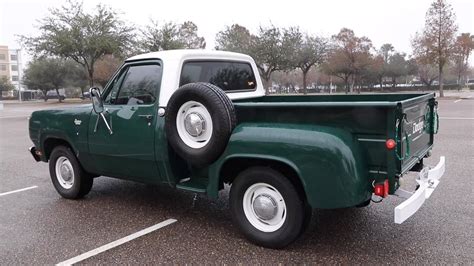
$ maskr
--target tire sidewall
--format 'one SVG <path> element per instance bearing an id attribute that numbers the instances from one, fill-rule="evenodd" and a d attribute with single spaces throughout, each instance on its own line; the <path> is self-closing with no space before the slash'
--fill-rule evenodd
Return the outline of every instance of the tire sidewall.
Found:
<path id="1" fill-rule="evenodd" d="M 75 156 L 69 148 L 62 146 L 58 146 L 52 151 L 49 162 L 49 169 L 51 178 L 53 185 L 60 195 L 65 198 L 73 199 L 78 197 L 81 193 L 81 183 L 84 182 L 84 175 L 80 165 Z M 74 182 L 71 188 L 69 189 L 62 187 L 57 178 L 55 166 L 56 166 L 56 161 L 62 156 L 66 157 L 70 162 L 73 168 L 74 176 Z"/>
<path id="2" fill-rule="evenodd" d="M 270 168 L 255 168 L 244 171 L 240 174 L 231 186 L 230 199 L 230 206 L 233 220 L 240 228 L 246 237 L 256 244 L 271 248 L 282 248 L 294 241 L 300 234 L 302 227 L 304 227 L 304 205 L 292 183 L 288 180 L 280 173 Z M 254 227 L 248 220 L 243 209 L 243 198 L 246 191 L 249 187 L 256 183 L 266 183 L 274 187 L 281 194 L 285 201 L 286 209 L 287 213 L 285 221 L 281 228 L 273 232 L 263 232 Z"/>

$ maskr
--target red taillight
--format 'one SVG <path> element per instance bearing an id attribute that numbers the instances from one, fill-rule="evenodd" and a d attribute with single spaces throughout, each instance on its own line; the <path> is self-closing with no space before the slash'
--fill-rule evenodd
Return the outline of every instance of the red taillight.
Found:
<path id="1" fill-rule="evenodd" d="M 395 148 L 396 146 L 396 142 L 392 139 L 388 139 L 386 142 L 386 148 L 389 150 L 391 150 Z"/>
<path id="2" fill-rule="evenodd" d="M 374 189 L 374 194 L 376 195 L 384 198 L 388 196 L 389 188 L 389 186 L 388 179 L 383 182 L 384 183 L 375 184 Z"/>

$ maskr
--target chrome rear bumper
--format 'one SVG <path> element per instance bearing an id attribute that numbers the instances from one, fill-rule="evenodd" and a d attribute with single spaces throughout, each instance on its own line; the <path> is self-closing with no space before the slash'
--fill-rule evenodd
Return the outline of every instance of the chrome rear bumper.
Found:
<path id="1" fill-rule="evenodd" d="M 424 204 L 425 200 L 429 198 L 438 185 L 445 171 L 445 157 L 441 155 L 440 160 L 436 166 L 432 168 L 426 167 L 420 172 L 419 176 L 416 180 L 420 187 L 414 192 L 410 192 L 400 189 L 398 189 L 394 194 L 400 197 L 407 199 L 397 206 L 394 210 L 394 223 L 400 224 L 417 212 L 420 207 Z"/>

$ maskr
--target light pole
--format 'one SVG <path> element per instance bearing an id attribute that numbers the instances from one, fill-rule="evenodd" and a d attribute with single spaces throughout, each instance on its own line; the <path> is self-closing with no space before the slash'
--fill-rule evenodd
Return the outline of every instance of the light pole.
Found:
<path id="1" fill-rule="evenodd" d="M 18 70 L 18 87 L 19 99 L 20 103 L 22 101 L 21 90 L 21 69 L 20 52 L 21 51 L 20 49 L 16 49 L 17 62 Z"/>

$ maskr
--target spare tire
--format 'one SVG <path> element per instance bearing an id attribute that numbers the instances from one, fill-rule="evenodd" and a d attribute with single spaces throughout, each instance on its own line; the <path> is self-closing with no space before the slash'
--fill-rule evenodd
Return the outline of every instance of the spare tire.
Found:
<path id="1" fill-rule="evenodd" d="M 168 141 L 176 153 L 181 157 L 193 165 L 200 167 L 207 165 L 215 161 L 224 152 L 232 132 L 236 124 L 236 116 L 234 107 L 231 101 L 223 90 L 214 85 L 207 83 L 190 83 L 180 87 L 171 97 L 168 102 L 166 110 L 165 125 L 165 129 Z"/>

